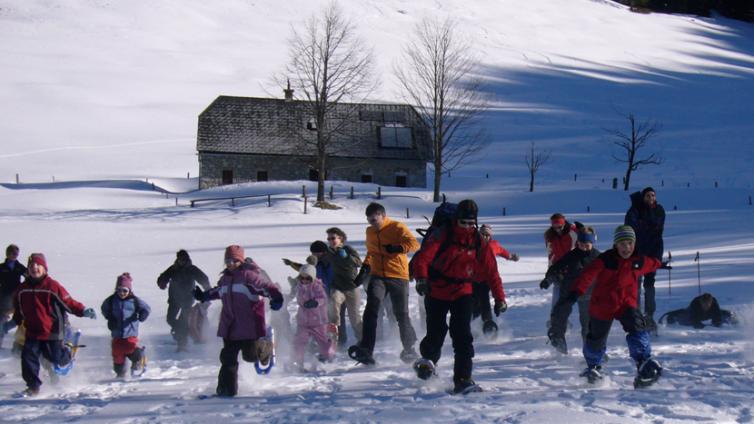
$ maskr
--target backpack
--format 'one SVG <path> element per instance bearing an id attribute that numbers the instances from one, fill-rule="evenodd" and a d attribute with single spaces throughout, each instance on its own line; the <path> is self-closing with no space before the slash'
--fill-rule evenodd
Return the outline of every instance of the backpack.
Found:
<path id="1" fill-rule="evenodd" d="M 458 204 L 444 201 L 435 209 L 431 220 L 425 216 L 425 219 L 430 223 L 429 228 L 415 230 L 423 237 L 419 249 L 414 255 L 409 262 L 409 278 L 414 280 L 414 260 L 419 252 L 424 248 L 429 234 L 436 234 L 442 231 L 446 231 L 446 236 L 442 244 L 438 250 L 430 266 L 429 273 L 431 277 L 442 277 L 434 265 L 437 258 L 439 258 L 444 251 L 453 244 L 452 235 L 452 225 L 458 208 Z M 484 242 L 478 230 L 476 232 L 477 241 L 476 246 L 476 255 L 479 259 Z"/>

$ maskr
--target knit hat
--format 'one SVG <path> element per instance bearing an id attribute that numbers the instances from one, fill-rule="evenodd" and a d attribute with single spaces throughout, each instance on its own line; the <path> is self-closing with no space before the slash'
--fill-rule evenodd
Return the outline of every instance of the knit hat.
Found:
<path id="1" fill-rule="evenodd" d="M 326 252 L 328 247 L 327 244 L 322 241 L 318 240 L 311 243 L 310 248 L 310 252 L 313 253 L 321 253 Z"/>
<path id="2" fill-rule="evenodd" d="M 577 237 L 577 241 L 583 243 L 590 243 L 595 244 L 596 240 L 596 235 L 590 232 L 582 231 L 580 232 L 579 232 Z"/>
<path id="3" fill-rule="evenodd" d="M 318 260 L 317 256 L 313 255 L 309 255 L 306 259 L 306 263 L 310 265 L 316 266 L 318 262 Z"/>
<path id="4" fill-rule="evenodd" d="M 456 213 L 456 219 L 462 220 L 460 219 L 474 220 L 476 221 L 478 213 L 478 206 L 472 199 L 466 199 L 459 202 L 458 207 Z"/>
<path id="5" fill-rule="evenodd" d="M 636 237 L 634 229 L 628 225 L 621 225 L 616 228 L 614 234 L 614 243 L 618 243 L 625 240 L 635 241 Z"/>
<path id="6" fill-rule="evenodd" d="M 306 276 L 311 277 L 312 281 L 316 279 L 316 267 L 308 264 L 302 266 L 299 271 L 299 276 Z"/>
<path id="7" fill-rule="evenodd" d="M 44 254 L 40 253 L 33 253 L 29 256 L 28 260 L 28 264 L 29 266 L 34 263 L 38 265 L 42 266 L 46 269 L 44 270 L 49 270 L 48 267 Z"/>
<path id="8" fill-rule="evenodd" d="M 132 278 L 128 272 L 124 272 L 124 273 L 118 276 L 116 282 L 116 289 L 120 287 L 124 287 L 129 289 L 129 291 L 132 291 Z"/>
<path id="9" fill-rule="evenodd" d="M 224 258 L 227 262 L 229 259 L 244 263 L 245 259 L 245 255 L 242 247 L 238 245 L 231 245 L 226 248 Z"/>
<path id="10" fill-rule="evenodd" d="M 480 230 L 479 230 L 481 234 L 487 236 L 491 236 L 492 234 L 492 227 L 488 224 L 483 224 L 480 228 Z"/>
<path id="11" fill-rule="evenodd" d="M 641 191 L 642 198 L 643 197 L 647 194 L 645 193 L 651 192 L 656 193 L 656 191 L 650 186 L 649 186 L 645 188 Z"/>

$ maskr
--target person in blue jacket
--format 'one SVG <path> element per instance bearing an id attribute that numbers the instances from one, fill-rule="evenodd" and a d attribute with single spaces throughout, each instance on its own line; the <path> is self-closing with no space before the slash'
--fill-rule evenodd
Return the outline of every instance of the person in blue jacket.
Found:
<path id="1" fill-rule="evenodd" d="M 146 357 L 144 353 L 145 347 L 139 345 L 138 333 L 140 322 L 144 322 L 150 314 L 150 308 L 148 304 L 134 294 L 132 290 L 132 278 L 128 272 L 118 275 L 114 294 L 105 299 L 101 307 L 101 312 L 107 320 L 108 328 L 111 332 L 112 342 L 113 369 L 119 379 L 125 377 L 126 365 L 126 357 L 131 361 L 131 375 L 138 378 L 145 370 Z"/>

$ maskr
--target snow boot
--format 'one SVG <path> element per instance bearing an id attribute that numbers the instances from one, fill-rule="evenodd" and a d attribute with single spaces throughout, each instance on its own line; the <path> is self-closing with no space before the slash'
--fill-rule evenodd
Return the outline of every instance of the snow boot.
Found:
<path id="1" fill-rule="evenodd" d="M 564 355 L 568 355 L 568 350 L 566 341 L 563 337 L 550 333 L 548 335 L 549 341 L 553 348 L 558 352 Z"/>
<path id="2" fill-rule="evenodd" d="M 116 378 L 120 379 L 124 379 L 125 377 L 125 363 L 121 364 L 113 364 L 113 370 L 116 374 Z"/>
<path id="3" fill-rule="evenodd" d="M 19 396 L 24 398 L 29 397 L 34 397 L 38 395 L 40 390 L 37 386 L 37 388 L 28 387 L 20 393 Z"/>
<path id="4" fill-rule="evenodd" d="M 483 390 L 480 386 L 475 383 L 471 378 L 466 379 L 462 377 L 461 379 L 455 380 L 453 389 L 452 394 L 463 394 L 465 395 L 471 393 L 482 392 Z"/>
<path id="5" fill-rule="evenodd" d="M 261 349 L 259 349 L 259 359 L 254 363 L 255 371 L 260 375 L 268 375 L 275 365 L 276 354 L 275 345 L 275 336 L 273 328 L 271 326 L 267 326 L 266 331 L 266 336 L 257 341 L 257 343 L 263 343 Z"/>
<path id="6" fill-rule="evenodd" d="M 419 358 L 414 362 L 413 367 L 417 375 L 417 377 L 423 380 L 427 380 L 431 378 L 436 375 L 436 371 L 434 363 L 430 360 L 425 358 Z"/>
<path id="7" fill-rule="evenodd" d="M 348 356 L 352 359 L 356 361 L 365 365 L 374 365 L 375 361 L 372 356 L 364 349 L 358 345 L 353 345 L 348 348 Z"/>
<path id="8" fill-rule="evenodd" d="M 483 334 L 489 338 L 493 338 L 497 337 L 498 327 L 494 320 L 488 320 L 483 322 Z"/>
<path id="9" fill-rule="evenodd" d="M 651 357 L 649 357 L 637 365 L 637 375 L 634 381 L 634 388 L 641 388 L 650 386 L 656 382 L 660 377 L 662 373 L 662 368 L 658 361 L 657 361 Z"/>
<path id="10" fill-rule="evenodd" d="M 401 353 L 400 354 L 400 358 L 403 362 L 407 364 L 412 363 L 419 358 L 418 354 L 416 352 L 413 347 L 407 349 L 403 349 Z"/>
<path id="11" fill-rule="evenodd" d="M 136 361 L 132 362 L 131 371 L 131 377 L 136 378 L 140 377 L 146 372 L 147 366 L 147 357 L 145 353 L 145 347 L 143 346 L 139 348 L 138 347 L 139 353 Z"/>
<path id="12" fill-rule="evenodd" d="M 590 384 L 595 384 L 603 379 L 602 368 L 600 365 L 589 365 L 579 376 L 586 378 Z"/>

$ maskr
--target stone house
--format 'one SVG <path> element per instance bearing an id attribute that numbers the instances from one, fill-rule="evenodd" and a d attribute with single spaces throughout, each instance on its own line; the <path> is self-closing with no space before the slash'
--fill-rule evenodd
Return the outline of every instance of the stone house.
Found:
<path id="1" fill-rule="evenodd" d="M 315 168 L 316 133 L 307 102 L 292 99 L 292 90 L 286 90 L 284 99 L 219 96 L 199 115 L 197 145 L 201 189 L 235 183 L 278 180 L 317 180 L 318 172 Z M 431 142 L 428 130 L 413 107 L 403 104 L 371 104 L 337 103 L 329 121 L 339 130 L 328 146 L 329 164 L 326 179 L 376 183 L 383 186 L 426 187 L 426 164 L 431 158 Z"/>

